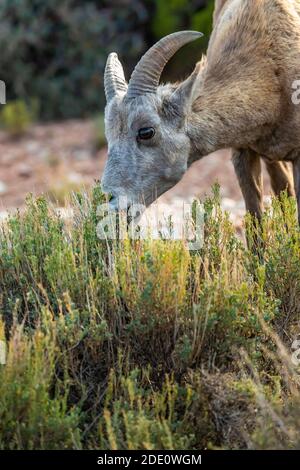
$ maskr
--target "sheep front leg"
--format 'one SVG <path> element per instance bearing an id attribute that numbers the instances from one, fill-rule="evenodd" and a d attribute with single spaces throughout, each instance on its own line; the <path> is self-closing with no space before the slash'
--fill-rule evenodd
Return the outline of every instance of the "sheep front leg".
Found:
<path id="1" fill-rule="evenodd" d="M 263 210 L 263 186 L 261 162 L 259 155 L 250 150 L 234 150 L 232 159 L 241 190 L 245 201 L 247 211 L 248 211 L 259 220 L 261 219 Z"/>
<path id="2" fill-rule="evenodd" d="M 293 161 L 293 166 L 294 180 L 296 196 L 297 201 L 298 213 L 298 222 L 300 226 L 300 157 L 297 158 L 297 159 Z"/>

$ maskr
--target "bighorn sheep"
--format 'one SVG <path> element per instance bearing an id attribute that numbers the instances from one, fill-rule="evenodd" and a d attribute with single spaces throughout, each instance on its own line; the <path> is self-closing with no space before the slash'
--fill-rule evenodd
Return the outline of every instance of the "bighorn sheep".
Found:
<path id="1" fill-rule="evenodd" d="M 232 148 L 234 167 L 249 211 L 260 219 L 262 212 L 262 194 L 261 157 L 265 161 L 270 175 L 273 189 L 277 195 L 286 188 L 290 195 L 294 195 L 294 181 L 287 162 L 293 163 L 298 209 L 300 205 L 300 108 L 292 103 L 293 84 L 300 74 L 300 0 L 216 0 L 214 27 L 207 53 L 207 58 L 198 63 L 193 73 L 183 83 L 159 85 L 160 76 L 165 65 L 180 47 L 200 37 L 201 33 L 186 31 L 174 33 L 162 39 L 145 53 L 137 65 L 127 86 L 121 65 L 115 53 L 109 54 L 105 72 L 105 88 L 107 103 L 105 115 L 108 146 L 108 159 L 102 180 L 103 190 L 113 194 L 112 206 L 116 205 L 117 197 L 124 195 L 133 203 L 142 197 L 147 205 L 178 182 L 193 162 L 214 151 L 224 148 Z"/>

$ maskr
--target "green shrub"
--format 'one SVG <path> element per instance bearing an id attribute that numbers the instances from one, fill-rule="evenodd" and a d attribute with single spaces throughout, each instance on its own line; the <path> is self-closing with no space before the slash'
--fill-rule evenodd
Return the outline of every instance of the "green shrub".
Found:
<path id="1" fill-rule="evenodd" d="M 130 67 L 144 48 L 143 27 L 148 19 L 148 13 L 140 0 L 115 2 L 90 0 L 86 2 L 63 0 L 4 0 L 0 6 L 0 19 L 1 23 L 0 38 L 2 49 L 0 60 L 1 79 L 7 84 L 7 95 L 12 99 L 36 98 L 40 105 L 41 116 L 45 119 L 77 117 L 96 113 L 104 105 L 103 80 L 103 71 L 108 52 L 116 49 L 122 58 L 126 58 L 126 65 Z"/>
<path id="2" fill-rule="evenodd" d="M 102 110 L 105 103 L 103 88 L 103 73 L 108 53 L 114 51 L 118 52 L 128 76 L 142 53 L 158 39 L 169 32 L 194 26 L 204 28 L 204 23 L 211 22 L 211 15 L 200 11 L 206 2 L 179 0 L 170 2 L 150 0 L 146 2 L 141 0 L 119 0 L 112 2 L 108 0 L 90 0 L 83 2 L 76 0 L 3 0 L 0 4 L 0 40 L 2 53 L 0 59 L 1 78 L 7 85 L 7 95 L 9 99 L 36 99 L 39 103 L 41 119 L 49 119 L 91 116 Z M 194 57 L 199 57 L 199 47 L 205 48 L 205 40 L 195 50 Z M 185 67 L 185 57 L 181 56 L 181 67 Z M 211 27 L 206 25 L 205 32 Z M 191 56 L 191 68 L 194 61 Z M 187 17 L 187 21 L 181 20 Z"/>
<path id="3" fill-rule="evenodd" d="M 299 380 L 290 360 L 291 338 L 295 337 L 299 320 L 299 246 L 300 234 L 296 221 L 295 204 L 284 195 L 281 201 L 274 199 L 272 208 L 264 217 L 260 252 L 248 250 L 237 237 L 227 215 L 222 213 L 218 193 L 205 202 L 205 238 L 203 248 L 191 253 L 183 242 L 160 240 L 100 240 L 97 236 L 98 206 L 106 201 L 98 186 L 91 195 L 76 193 L 73 199 L 74 220 L 67 223 L 54 212 L 44 198 L 28 198 L 25 213 L 13 215 L 0 229 L 0 310 L 3 323 L 0 327 L 0 339 L 5 336 L 9 351 L 7 365 L 0 365 L 0 444 L 2 448 L 80 448 L 155 449 L 250 448 L 297 447 L 300 424 L 298 413 L 288 414 L 299 401 Z M 249 240 L 256 227 L 252 220 L 247 220 Z M 278 431 L 272 431 L 275 422 L 284 423 Z M 263 422 L 269 423 L 265 432 Z"/>
<path id="4" fill-rule="evenodd" d="M 16 100 L 8 103 L 4 106 L 2 108 L 0 116 L 0 123 L 3 128 L 13 136 L 19 136 L 25 133 L 29 128 L 35 120 L 37 116 L 37 107 L 33 105 L 29 106 L 24 101 L 20 100 Z"/>
<path id="5" fill-rule="evenodd" d="M 79 422 L 79 413 L 76 407 L 68 409 L 68 384 L 67 377 L 61 380 L 54 380 L 56 374 L 55 365 L 57 349 L 54 330 L 50 329 L 46 334 L 39 328 L 31 335 L 23 331 L 22 325 L 15 325 L 10 334 L 6 364 L 0 367 L 0 449 L 65 449 L 80 446 L 79 432 L 78 428 Z"/>
<path id="6" fill-rule="evenodd" d="M 188 412 L 194 398 L 192 390 L 188 387 L 184 388 L 179 386 L 170 377 L 166 377 L 160 390 L 146 389 L 140 383 L 147 379 L 147 374 L 137 369 L 131 371 L 128 376 L 116 375 L 113 371 L 110 375 L 104 409 L 99 430 L 101 448 L 114 450 L 121 449 L 145 449 L 149 450 L 156 449 L 175 449 L 190 448 L 194 435 L 189 433 Z"/>

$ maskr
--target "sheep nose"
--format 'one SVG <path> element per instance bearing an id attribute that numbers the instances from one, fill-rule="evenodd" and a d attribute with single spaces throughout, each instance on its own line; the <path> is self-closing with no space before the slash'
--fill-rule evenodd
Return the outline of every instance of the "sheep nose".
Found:
<path id="1" fill-rule="evenodd" d="M 103 175 L 103 177 L 101 179 L 101 188 L 104 193 L 109 194 L 112 192 L 110 185 L 108 183 L 106 177 L 105 179 L 105 175 Z"/>

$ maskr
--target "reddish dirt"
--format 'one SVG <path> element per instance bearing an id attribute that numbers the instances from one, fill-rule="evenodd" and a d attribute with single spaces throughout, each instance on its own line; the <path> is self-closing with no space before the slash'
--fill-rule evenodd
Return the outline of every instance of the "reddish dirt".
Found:
<path id="1" fill-rule="evenodd" d="M 106 153 L 105 149 L 97 151 L 94 144 L 94 128 L 91 122 L 71 121 L 58 124 L 40 125 L 34 126 L 27 135 L 19 139 L 13 139 L 1 131 L 0 136 L 0 180 L 4 185 L 4 189 L 0 195 L 0 210 L 4 210 L 23 206 L 26 195 L 30 192 L 37 194 L 70 186 L 83 184 L 88 186 L 101 177 Z"/>

